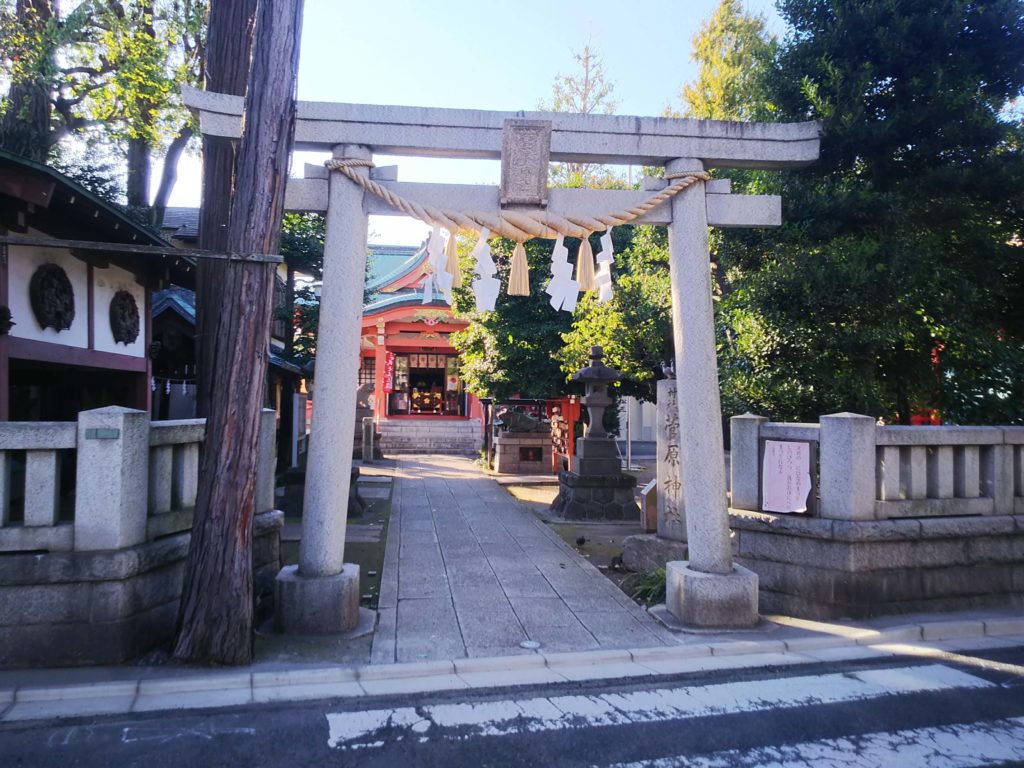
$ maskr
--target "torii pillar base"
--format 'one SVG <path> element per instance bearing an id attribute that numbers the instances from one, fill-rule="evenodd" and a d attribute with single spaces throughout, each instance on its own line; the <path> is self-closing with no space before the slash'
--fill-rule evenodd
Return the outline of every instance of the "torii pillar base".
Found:
<path id="1" fill-rule="evenodd" d="M 750 627 L 758 623 L 758 579 L 757 574 L 739 565 L 733 565 L 732 572 L 724 574 L 707 573 L 690 569 L 688 561 L 674 561 L 666 564 L 666 609 L 684 625 L 699 628 L 739 628 Z"/>
<path id="2" fill-rule="evenodd" d="M 334 575 L 309 577 L 301 575 L 298 566 L 287 566 L 280 571 L 276 579 L 276 620 L 278 630 L 287 634 L 343 634 L 356 630 L 360 617 L 360 568 L 358 564 L 345 563 L 341 572 Z"/>

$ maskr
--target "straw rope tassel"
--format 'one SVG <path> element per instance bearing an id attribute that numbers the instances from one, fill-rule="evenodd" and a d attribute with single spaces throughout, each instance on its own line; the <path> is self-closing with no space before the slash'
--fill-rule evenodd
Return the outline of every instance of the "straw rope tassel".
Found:
<path id="1" fill-rule="evenodd" d="M 596 288 L 595 277 L 595 268 L 593 251 L 589 239 L 589 233 L 581 241 L 578 253 L 576 271 L 576 279 L 582 292 L 592 291 Z"/>
<path id="2" fill-rule="evenodd" d="M 529 282 L 529 271 L 526 252 L 522 242 L 517 242 L 512 256 L 511 269 L 507 294 L 511 296 L 528 296 L 530 293 Z"/>
<path id="3" fill-rule="evenodd" d="M 455 234 L 455 230 L 450 230 L 448 239 L 444 250 L 444 254 L 447 258 L 445 270 L 448 274 L 452 275 L 452 288 L 458 288 L 462 286 L 462 277 L 459 263 L 459 259 Z"/>

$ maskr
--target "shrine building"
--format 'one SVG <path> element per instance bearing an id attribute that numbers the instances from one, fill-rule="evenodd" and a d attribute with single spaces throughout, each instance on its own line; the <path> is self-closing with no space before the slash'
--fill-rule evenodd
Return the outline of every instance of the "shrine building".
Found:
<path id="1" fill-rule="evenodd" d="M 363 310 L 358 384 L 364 393 L 372 384 L 372 406 L 384 453 L 422 452 L 476 455 L 482 443 L 482 406 L 476 397 L 467 391 L 459 375 L 458 353 L 450 342 L 450 334 L 463 330 L 469 323 L 456 317 L 439 292 L 425 303 L 424 283 L 430 271 L 426 246 L 371 246 L 369 253 L 370 267 L 366 290 L 368 301 Z"/>

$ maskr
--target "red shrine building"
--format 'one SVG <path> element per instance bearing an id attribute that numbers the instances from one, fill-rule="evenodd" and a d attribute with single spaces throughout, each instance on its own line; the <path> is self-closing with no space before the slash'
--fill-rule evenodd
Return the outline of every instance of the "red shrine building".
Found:
<path id="1" fill-rule="evenodd" d="M 366 290 L 370 298 L 363 312 L 359 386 L 364 393 L 372 386 L 371 402 L 383 452 L 442 452 L 477 455 L 482 443 L 482 408 L 477 398 L 466 390 L 459 376 L 458 355 L 450 340 L 450 334 L 463 330 L 469 323 L 456 317 L 440 292 L 425 304 L 424 283 L 429 271 L 426 247 L 370 246 L 370 270 Z"/>

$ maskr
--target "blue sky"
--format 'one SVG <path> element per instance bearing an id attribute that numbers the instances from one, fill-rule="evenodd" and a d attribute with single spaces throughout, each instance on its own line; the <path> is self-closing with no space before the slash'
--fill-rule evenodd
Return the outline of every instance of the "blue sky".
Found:
<path id="1" fill-rule="evenodd" d="M 697 69 L 690 59 L 692 36 L 717 5 L 719 0 L 646 0 L 634 3 L 609 0 L 518 0 L 514 2 L 455 0 L 376 0 L 372 2 L 339 2 L 335 0 L 306 0 L 297 95 L 303 100 L 505 110 L 535 109 L 548 98 L 556 75 L 575 73 L 574 53 L 588 43 L 602 55 L 606 78 L 615 84 L 613 95 L 619 115 L 659 115 L 669 104 L 678 107 L 677 95 L 684 83 L 694 78 Z M 377 157 L 379 164 L 397 163 L 401 180 L 470 183 L 497 183 L 498 161 L 450 161 Z M 423 226 L 389 217 L 371 219 L 371 241 L 414 244 L 421 240 Z M 198 166 L 195 160 L 183 169 L 171 205 L 195 205 L 198 201 Z M 780 35 L 783 29 L 770 0 L 746 0 L 747 9 L 766 16 L 771 30 Z M 295 168 L 320 158 L 304 155 L 296 158 Z"/>

